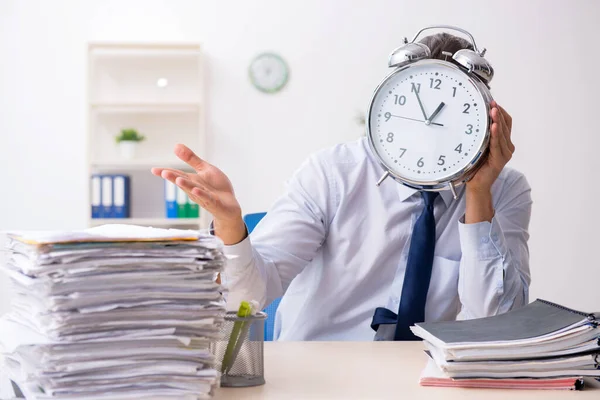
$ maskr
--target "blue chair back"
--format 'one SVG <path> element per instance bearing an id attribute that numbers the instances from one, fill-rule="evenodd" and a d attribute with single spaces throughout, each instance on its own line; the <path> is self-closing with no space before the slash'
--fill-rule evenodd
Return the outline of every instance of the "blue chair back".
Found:
<path id="1" fill-rule="evenodd" d="M 274 328 L 274 324 L 276 312 L 280 302 L 281 298 L 276 299 L 269 305 L 263 310 L 267 315 L 267 319 L 265 320 L 264 333 L 264 341 L 273 341 Z M 260 221 L 267 213 L 254 213 L 252 214 L 246 214 L 243 218 L 248 230 L 249 235 L 253 231 L 256 226 Z"/>
<path id="2" fill-rule="evenodd" d="M 263 212 L 262 213 L 258 213 L 246 214 L 243 218 L 248 230 L 248 233 L 251 233 L 258 224 L 262 218 L 267 214 Z"/>

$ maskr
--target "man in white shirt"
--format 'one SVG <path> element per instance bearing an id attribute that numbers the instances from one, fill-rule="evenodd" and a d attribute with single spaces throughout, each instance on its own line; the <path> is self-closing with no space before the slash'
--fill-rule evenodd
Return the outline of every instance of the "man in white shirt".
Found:
<path id="1" fill-rule="evenodd" d="M 191 150 L 180 144 L 175 149 L 176 155 L 196 170 L 194 174 L 166 168 L 153 168 L 153 173 L 178 185 L 196 202 L 214 216 L 214 233 L 224 241 L 226 254 L 238 256 L 229 262 L 224 274 L 229 289 L 228 306 L 233 311 L 241 300 L 257 300 L 264 306 L 283 295 L 276 317 L 275 338 L 279 340 L 374 340 L 371 324 L 375 309 L 381 306 L 393 311 L 399 308 L 413 228 L 425 205 L 419 192 L 388 179 L 378 188 L 375 184 L 383 171 L 364 137 L 355 142 L 339 145 L 313 154 L 296 172 L 284 193 L 249 237 L 230 181 L 222 171 L 197 157 Z M 459 188 L 457 201 L 449 191 L 441 192 L 432 204 L 435 221 L 435 250 L 424 310 L 424 320 L 431 321 L 484 317 L 502 313 L 528 303 L 529 272 L 528 229 L 531 210 L 530 188 L 523 174 L 505 167 L 515 149 L 511 139 L 512 120 L 509 114 L 494 102 L 491 111 L 492 118 L 490 152 L 485 163 L 468 183 Z M 443 58 L 441 51 L 453 52 L 470 46 L 466 41 L 447 34 L 437 34 L 421 40 L 431 48 L 433 58 Z M 382 328 L 376 339 L 393 339 Z"/>

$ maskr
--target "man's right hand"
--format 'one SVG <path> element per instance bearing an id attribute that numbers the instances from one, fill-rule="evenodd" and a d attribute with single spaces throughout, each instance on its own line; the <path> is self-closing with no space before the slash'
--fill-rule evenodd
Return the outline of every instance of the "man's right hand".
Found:
<path id="1" fill-rule="evenodd" d="M 246 228 L 242 216 L 241 208 L 235 196 L 231 182 L 221 170 L 198 157 L 194 152 L 184 145 L 180 144 L 175 146 L 174 153 L 196 171 L 191 173 L 169 168 L 152 168 L 152 173 L 174 183 L 185 191 L 191 200 L 212 214 L 214 218 L 214 232 L 227 245 L 232 245 L 240 242 L 246 237 Z"/>

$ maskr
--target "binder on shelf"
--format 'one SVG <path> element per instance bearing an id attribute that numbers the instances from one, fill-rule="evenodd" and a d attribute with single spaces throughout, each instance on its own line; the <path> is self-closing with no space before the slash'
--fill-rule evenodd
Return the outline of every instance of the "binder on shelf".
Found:
<path id="1" fill-rule="evenodd" d="M 101 218 L 101 207 L 102 203 L 101 194 L 101 176 L 97 175 L 92 175 L 91 180 L 91 218 Z"/>
<path id="2" fill-rule="evenodd" d="M 100 218 L 112 218 L 114 214 L 113 211 L 113 181 L 112 176 L 108 175 L 102 175 L 101 178 L 102 185 L 101 186 L 101 197 L 102 201 Z"/>
<path id="3" fill-rule="evenodd" d="M 125 175 L 112 175 L 113 183 L 113 218 L 130 218 L 130 180 L 129 176 Z"/>
<path id="4" fill-rule="evenodd" d="M 187 207 L 187 201 L 188 197 L 184 190 L 178 187 L 177 188 L 177 194 L 176 198 L 177 204 L 177 217 L 180 218 L 187 218 L 187 211 L 189 207 Z"/>
<path id="5" fill-rule="evenodd" d="M 190 218 L 191 216 L 191 206 L 189 196 L 186 195 L 186 200 L 185 209 L 184 218 Z"/>
<path id="6" fill-rule="evenodd" d="M 188 195 L 187 200 L 187 206 L 188 208 L 187 213 L 187 217 L 190 218 L 198 218 L 199 216 L 199 208 L 198 204 L 192 201 Z"/>
<path id="7" fill-rule="evenodd" d="M 177 186 L 173 183 L 169 181 L 165 180 L 165 195 L 166 217 L 169 218 L 178 218 L 177 190 Z"/>

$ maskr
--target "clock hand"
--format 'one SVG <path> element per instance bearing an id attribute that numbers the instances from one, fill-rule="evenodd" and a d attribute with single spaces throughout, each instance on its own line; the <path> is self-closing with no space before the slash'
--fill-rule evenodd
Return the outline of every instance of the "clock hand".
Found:
<path id="1" fill-rule="evenodd" d="M 432 124 L 433 119 L 436 117 L 443 108 L 445 105 L 444 101 L 443 103 L 442 101 L 439 106 L 436 109 L 431 115 L 427 120 L 426 118 L 425 124 L 428 125 Z"/>
<path id="2" fill-rule="evenodd" d="M 428 118 L 423 106 L 422 102 L 420 98 L 418 90 L 416 88 L 414 83 L 412 83 L 412 89 L 415 94 L 417 98 L 418 103 L 422 112 L 424 118 L 426 121 L 430 118 Z"/>
<path id="3" fill-rule="evenodd" d="M 418 122 L 427 122 L 422 120 L 407 117 L 391 114 L 390 115 L 390 116 L 398 118 L 410 120 Z M 438 123 L 430 122 L 430 124 L 440 126 L 445 126 L 442 124 Z"/>

